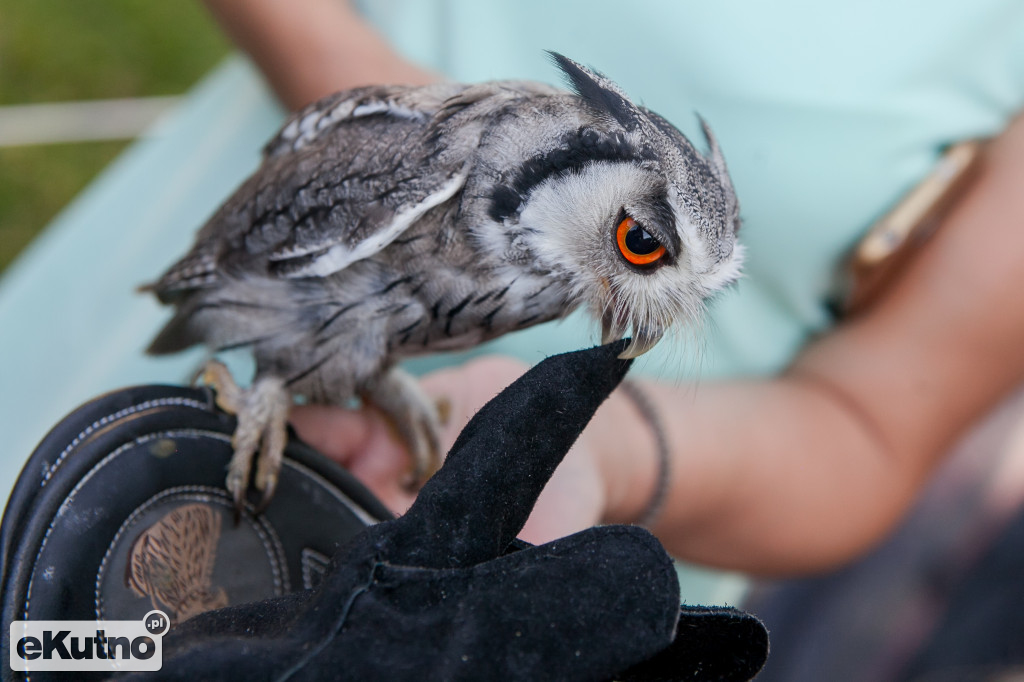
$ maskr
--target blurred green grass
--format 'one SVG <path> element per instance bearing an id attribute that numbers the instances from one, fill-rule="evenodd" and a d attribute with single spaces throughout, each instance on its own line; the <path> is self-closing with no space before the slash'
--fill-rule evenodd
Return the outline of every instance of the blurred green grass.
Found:
<path id="1" fill-rule="evenodd" d="M 198 0 L 3 0 L 0 4 L 0 105 L 182 94 L 231 50 L 229 45 Z M 0 272 L 5 268 L 42 227 L 129 143 L 120 141 L 10 147 L 0 147 Z"/>

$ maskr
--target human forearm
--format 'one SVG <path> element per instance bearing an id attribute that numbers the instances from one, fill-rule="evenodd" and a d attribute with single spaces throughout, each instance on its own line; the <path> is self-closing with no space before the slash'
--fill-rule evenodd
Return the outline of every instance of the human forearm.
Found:
<path id="1" fill-rule="evenodd" d="M 906 503 L 909 480 L 901 465 L 850 411 L 812 383 L 786 376 L 775 380 L 704 383 L 699 390 L 643 382 L 643 390 L 650 396 L 668 438 L 671 452 L 669 497 L 653 529 L 669 550 L 681 558 L 712 565 L 763 573 L 805 572 L 844 560 L 888 528 Z M 607 522 L 635 522 L 653 493 L 658 472 L 649 424 L 617 393 L 602 410 L 615 420 L 595 421 L 591 442 L 596 443 L 607 487 Z"/>
<path id="2" fill-rule="evenodd" d="M 647 388 L 662 409 L 673 456 L 669 501 L 654 530 L 676 556 L 703 563 L 761 573 L 799 573 L 834 565 L 860 551 L 889 528 L 906 505 L 913 480 L 900 457 L 894 456 L 850 407 L 811 382 L 788 376 L 766 381 L 742 381 L 702 384 L 698 392 L 653 384 Z"/>
<path id="3" fill-rule="evenodd" d="M 981 178 L 945 219 L 938 233 L 874 309 L 811 344 L 781 378 L 757 382 L 703 383 L 698 390 L 650 386 L 672 439 L 673 475 L 671 500 L 656 528 L 663 541 L 680 556 L 717 565 L 771 573 L 801 572 L 831 566 L 862 551 L 895 523 L 943 452 L 963 430 L 1024 377 L 1024 316 L 1018 300 L 1024 277 L 1020 264 L 1024 258 L 1024 203 L 1017 188 L 1024 179 L 1024 122 L 1018 120 L 991 146 Z M 631 458 L 647 478 L 633 473 L 634 488 L 615 492 L 626 456 L 607 450 L 604 458 L 611 502 L 637 499 L 650 492 L 653 456 Z M 608 520 L 617 520 L 617 510 L 631 505 L 609 508 Z"/>
<path id="4" fill-rule="evenodd" d="M 206 5 L 230 37 L 254 59 L 283 103 L 292 111 L 338 90 L 375 83 L 404 84 L 423 84 L 437 81 L 437 76 L 405 60 L 386 43 L 382 37 L 343 0 L 205 0 Z"/>

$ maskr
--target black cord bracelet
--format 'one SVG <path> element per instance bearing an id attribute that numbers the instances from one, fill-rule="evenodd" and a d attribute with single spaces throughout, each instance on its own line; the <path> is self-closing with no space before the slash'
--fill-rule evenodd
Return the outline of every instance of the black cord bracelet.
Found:
<path id="1" fill-rule="evenodd" d="M 643 513 L 634 524 L 650 528 L 660 515 L 666 501 L 669 490 L 671 467 L 667 436 L 657 412 L 654 408 L 652 403 L 638 385 L 626 379 L 620 386 L 624 393 L 634 404 L 644 419 L 649 425 L 655 437 L 656 453 L 658 469 L 654 490 Z"/>

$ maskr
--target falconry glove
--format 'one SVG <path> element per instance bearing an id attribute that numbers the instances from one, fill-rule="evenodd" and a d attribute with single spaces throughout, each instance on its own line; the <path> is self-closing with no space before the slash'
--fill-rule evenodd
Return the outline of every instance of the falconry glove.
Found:
<path id="1" fill-rule="evenodd" d="M 176 621 L 162 641 L 163 665 L 158 673 L 135 673 L 142 679 L 335 680 L 339 679 L 442 680 L 518 679 L 597 680 L 749 680 L 761 667 L 767 654 L 767 633 L 756 618 L 730 608 L 682 607 L 673 563 L 652 534 L 636 526 L 600 526 L 537 547 L 515 540 L 542 489 L 599 405 L 619 383 L 632 361 L 618 359 L 627 340 L 605 346 L 549 358 L 489 402 L 464 429 L 440 471 L 426 484 L 410 511 L 402 517 L 354 529 L 355 507 L 386 514 L 356 484 L 348 486 L 292 438 L 288 447 L 278 499 L 260 516 L 251 515 L 251 503 L 238 526 L 220 523 L 194 503 L 177 507 L 142 526 L 91 506 L 105 534 L 82 533 L 83 547 L 74 547 L 66 522 L 50 520 L 64 544 L 63 555 L 81 555 L 74 567 L 50 577 L 59 589 L 34 588 L 38 602 L 29 607 L 26 586 L 51 563 L 38 561 L 54 546 L 30 529 L 45 525 L 54 504 L 15 504 L 4 520 L 5 581 L 4 626 L 31 609 L 34 618 L 65 618 L 94 609 L 130 602 L 142 612 L 159 605 Z M 263 571 L 261 562 L 241 560 L 238 552 L 224 552 L 205 571 L 181 566 L 180 573 L 198 576 L 192 591 L 162 592 L 151 547 L 191 529 L 220 528 L 204 534 L 209 552 L 217 545 L 245 535 L 256 518 L 281 535 L 281 574 L 292 575 L 292 591 L 265 591 L 266 598 L 241 603 L 237 596 L 248 572 Z M 191 405 L 171 414 L 142 415 L 136 422 L 160 418 L 164 434 L 175 419 L 228 437 L 233 420 Z M 337 550 L 312 583 L 306 579 L 310 545 L 324 548 L 332 523 L 342 525 L 336 533 Z M 208 506 L 222 516 L 233 512 L 233 501 L 219 486 L 216 468 L 207 474 Z M 64 484 L 72 491 L 61 509 L 82 512 L 89 486 Z M 181 466 L 163 466 L 151 453 L 139 453 L 141 463 L 165 477 L 180 476 Z M 119 595 L 94 589 L 116 572 L 125 583 Z M 223 470 L 231 448 L 214 438 L 221 450 L 204 452 Z M 87 469 L 99 478 L 112 456 L 92 455 Z M 141 426 L 127 421 L 111 431 L 131 431 L 136 443 Z M 328 504 L 340 488 L 353 507 Z M 179 446 L 201 450 L 200 443 L 178 436 Z M 35 489 L 38 466 L 23 474 Z M 319 467 L 317 475 L 292 476 L 294 471 Z M 104 434 L 108 448 L 123 439 Z M 216 429 L 203 420 L 224 420 Z"/>
<path id="2" fill-rule="evenodd" d="M 164 677 L 185 680 L 208 677 L 239 679 L 538 680 L 748 680 L 761 668 L 767 652 L 767 635 L 761 623 L 749 615 L 727 608 L 680 607 L 677 579 L 671 559 L 650 532 L 634 526 L 596 527 L 538 547 L 515 540 L 542 489 L 591 416 L 624 376 L 631 362 L 618 359 L 625 341 L 585 351 L 556 356 L 541 363 L 487 404 L 464 429 L 440 471 L 427 483 L 407 515 L 368 528 L 335 555 L 323 583 L 316 591 L 205 613 L 179 626 L 165 641 Z"/>

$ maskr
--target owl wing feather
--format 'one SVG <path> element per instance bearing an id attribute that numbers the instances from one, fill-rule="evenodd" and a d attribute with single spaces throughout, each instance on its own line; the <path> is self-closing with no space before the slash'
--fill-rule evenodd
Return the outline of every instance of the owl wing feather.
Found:
<path id="1" fill-rule="evenodd" d="M 204 331 L 192 323 L 195 315 L 232 280 L 317 280 L 344 270 L 353 263 L 377 255 L 432 209 L 458 197 L 471 170 L 480 141 L 497 111 L 527 96 L 564 94 L 561 90 L 537 83 L 506 81 L 472 85 L 444 84 L 423 87 L 375 86 L 343 92 L 315 103 L 292 117 L 266 147 L 264 163 L 200 230 L 192 249 L 157 281 L 141 288 L 154 292 L 161 302 L 176 304 L 177 311 L 146 351 L 153 354 L 175 352 L 206 340 Z"/>
<path id="2" fill-rule="evenodd" d="M 417 88 L 378 86 L 343 92 L 315 103 L 292 117 L 266 147 L 264 164 L 216 213 L 200 231 L 192 250 L 154 283 L 143 288 L 154 291 L 162 302 L 175 302 L 190 291 L 215 287 L 225 274 L 294 278 L 325 277 L 382 250 L 430 209 L 450 199 L 462 189 L 481 129 L 456 120 L 464 110 L 518 89 L 521 96 L 526 86 L 489 84 L 475 86 L 447 84 Z"/>

